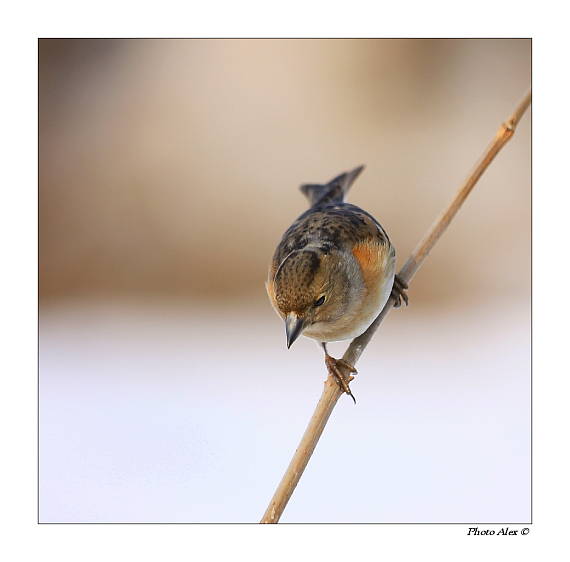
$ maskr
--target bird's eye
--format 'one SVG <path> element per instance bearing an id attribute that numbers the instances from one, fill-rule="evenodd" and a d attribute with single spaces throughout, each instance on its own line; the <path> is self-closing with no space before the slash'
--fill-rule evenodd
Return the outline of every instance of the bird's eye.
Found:
<path id="1" fill-rule="evenodd" d="M 316 302 L 315 300 L 314 307 L 318 307 L 322 305 L 325 301 L 325 295 L 322 295 Z"/>

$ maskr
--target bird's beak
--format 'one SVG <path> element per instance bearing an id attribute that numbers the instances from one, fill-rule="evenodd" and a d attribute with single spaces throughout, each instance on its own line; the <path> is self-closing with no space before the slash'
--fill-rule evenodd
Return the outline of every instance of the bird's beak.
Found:
<path id="1" fill-rule="evenodd" d="M 287 341 L 287 348 L 289 348 L 299 336 L 302 333 L 304 319 L 299 317 L 294 313 L 292 312 L 286 315 L 285 321 Z"/>

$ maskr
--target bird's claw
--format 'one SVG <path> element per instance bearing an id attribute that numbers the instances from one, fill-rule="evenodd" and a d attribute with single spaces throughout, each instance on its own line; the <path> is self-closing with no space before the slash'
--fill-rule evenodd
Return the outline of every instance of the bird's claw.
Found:
<path id="1" fill-rule="evenodd" d="M 334 377 L 341 389 L 352 398 L 355 404 L 357 404 L 355 398 L 350 389 L 349 384 L 354 378 L 351 373 L 357 374 L 356 368 L 343 359 L 336 359 L 325 353 L 325 361 L 329 374 Z M 346 376 L 343 370 L 348 371 Z"/>
<path id="2" fill-rule="evenodd" d="M 394 279 L 394 282 L 391 294 L 391 296 L 394 302 L 393 307 L 398 309 L 404 300 L 405 305 L 408 306 L 408 302 L 409 300 L 406 291 L 408 288 L 408 286 L 397 274 Z"/>

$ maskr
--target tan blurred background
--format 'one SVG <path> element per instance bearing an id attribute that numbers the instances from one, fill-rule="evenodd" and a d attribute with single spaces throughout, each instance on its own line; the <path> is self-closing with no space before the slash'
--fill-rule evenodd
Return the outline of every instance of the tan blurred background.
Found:
<path id="1" fill-rule="evenodd" d="M 305 337 L 286 350 L 284 328 L 267 301 L 264 286 L 269 259 L 285 228 L 307 207 L 298 185 L 324 181 L 363 162 L 367 167 L 350 192 L 350 200 L 378 217 L 396 246 L 400 265 L 458 188 L 497 130 L 530 87 L 530 40 L 41 40 L 39 48 L 40 158 L 40 520 L 46 522 L 254 522 L 260 518 L 294 450 L 319 395 L 324 374 L 321 350 Z M 487 172 L 411 284 L 409 308 L 392 312 L 362 356 L 352 387 L 359 404 L 341 398 L 282 522 L 528 522 L 530 514 L 530 111 L 509 143 Z M 338 474 L 350 475 L 347 485 L 339 485 Z M 343 344 L 332 344 L 332 352 L 342 354 Z"/>
<path id="2" fill-rule="evenodd" d="M 40 45 L 40 185 L 41 299 L 81 294 L 148 293 L 234 299 L 245 293 L 262 293 L 268 260 L 284 229 L 306 206 L 297 188 L 300 183 L 325 181 L 342 171 L 364 162 L 368 168 L 353 189 L 350 200 L 372 212 L 389 232 L 403 260 L 471 168 L 497 128 L 530 86 L 530 40 L 41 40 Z M 481 298 L 490 292 L 529 291 L 530 207 L 530 162 L 529 119 L 524 120 L 516 137 L 485 176 L 451 230 L 439 244 L 413 291 L 417 304 Z"/>

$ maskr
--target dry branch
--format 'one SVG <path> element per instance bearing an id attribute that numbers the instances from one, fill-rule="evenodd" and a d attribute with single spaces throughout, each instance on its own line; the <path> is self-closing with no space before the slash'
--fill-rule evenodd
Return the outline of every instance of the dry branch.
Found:
<path id="1" fill-rule="evenodd" d="M 506 122 L 501 125 L 493 140 L 470 175 L 458 191 L 449 205 L 432 225 L 425 236 L 416 247 L 400 271 L 399 276 L 402 281 L 409 283 L 435 244 L 439 239 L 477 182 L 504 145 L 511 139 L 520 120 L 531 103 L 531 93 L 529 92 Z M 278 487 L 275 492 L 260 523 L 277 523 L 281 516 L 310 458 L 339 397 L 344 392 L 330 375 L 325 382 L 324 390 L 298 447 Z M 382 321 L 393 307 L 393 301 L 390 299 L 380 314 L 366 332 L 353 340 L 343 356 L 348 363 L 355 365 Z"/>

